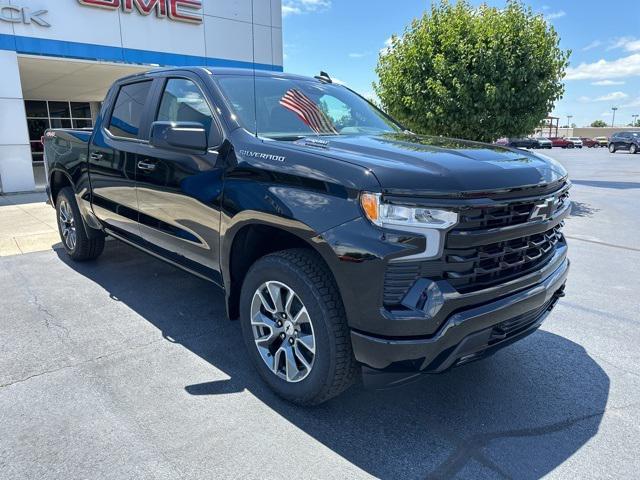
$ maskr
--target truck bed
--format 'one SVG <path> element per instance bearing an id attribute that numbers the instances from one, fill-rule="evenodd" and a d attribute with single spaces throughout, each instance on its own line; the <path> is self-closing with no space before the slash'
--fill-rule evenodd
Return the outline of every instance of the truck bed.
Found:
<path id="1" fill-rule="evenodd" d="M 88 146 L 92 133 L 92 129 L 49 129 L 45 131 L 44 140 L 44 158 L 46 173 L 51 172 L 56 164 L 63 164 L 67 170 L 72 170 L 78 163 L 87 161 Z"/>

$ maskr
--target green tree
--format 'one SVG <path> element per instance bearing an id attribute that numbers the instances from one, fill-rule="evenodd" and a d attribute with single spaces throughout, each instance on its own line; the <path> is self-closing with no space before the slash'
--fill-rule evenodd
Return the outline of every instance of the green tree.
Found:
<path id="1" fill-rule="evenodd" d="M 477 8 L 462 0 L 453 5 L 444 0 L 431 6 L 431 10 L 412 22 L 401 37 L 392 37 L 389 47 L 381 52 L 377 66 L 378 82 L 373 85 L 384 109 L 411 130 L 419 133 L 459 137 L 490 142 L 502 136 L 515 136 L 532 132 L 548 114 L 565 90 L 562 81 L 570 52 L 560 50 L 558 33 L 542 16 L 515 0 L 508 1 L 504 9 L 483 5 Z"/>
<path id="2" fill-rule="evenodd" d="M 597 120 L 593 121 L 590 126 L 593 127 L 605 127 L 608 125 L 603 120 Z"/>

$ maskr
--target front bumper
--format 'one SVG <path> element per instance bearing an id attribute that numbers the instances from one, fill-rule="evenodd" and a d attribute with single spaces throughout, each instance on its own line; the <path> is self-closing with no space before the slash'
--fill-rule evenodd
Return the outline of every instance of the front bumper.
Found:
<path id="1" fill-rule="evenodd" d="M 537 329 L 563 293 L 570 263 L 565 257 L 555 270 L 534 286 L 483 304 L 457 311 L 450 315 L 437 332 L 429 337 L 419 337 L 410 339 L 384 338 L 352 330 L 351 337 L 355 357 L 363 366 L 365 384 L 371 387 L 382 387 L 404 382 L 422 373 L 439 373 L 455 366 L 481 358 L 531 333 Z"/>

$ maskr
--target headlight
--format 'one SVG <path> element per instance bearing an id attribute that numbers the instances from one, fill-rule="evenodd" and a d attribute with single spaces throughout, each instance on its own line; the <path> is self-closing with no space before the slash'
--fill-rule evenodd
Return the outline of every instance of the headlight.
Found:
<path id="1" fill-rule="evenodd" d="M 429 208 L 389 204 L 381 202 L 381 198 L 380 194 L 368 193 L 362 193 L 360 197 L 361 205 L 368 219 L 377 225 L 382 226 L 390 225 L 416 228 L 428 228 L 441 230 L 450 228 L 458 222 L 458 214 L 453 211 Z"/>

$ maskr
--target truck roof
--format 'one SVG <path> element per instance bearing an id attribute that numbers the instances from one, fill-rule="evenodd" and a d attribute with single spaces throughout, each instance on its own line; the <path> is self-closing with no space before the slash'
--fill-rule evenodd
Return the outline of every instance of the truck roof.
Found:
<path id="1" fill-rule="evenodd" d="M 138 73 L 121 78 L 120 81 L 132 79 L 156 73 L 166 73 L 182 71 L 201 72 L 203 70 L 215 76 L 231 75 L 238 76 L 253 76 L 272 77 L 292 79 L 302 80 L 319 81 L 315 78 L 306 76 L 282 72 L 256 69 L 240 68 L 214 67 L 208 66 L 184 66 L 180 67 L 166 67 L 151 69 L 145 72 Z"/>

